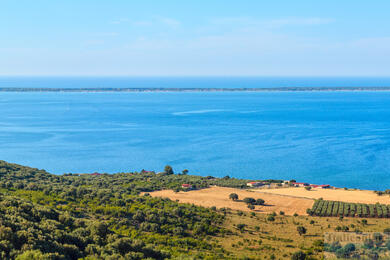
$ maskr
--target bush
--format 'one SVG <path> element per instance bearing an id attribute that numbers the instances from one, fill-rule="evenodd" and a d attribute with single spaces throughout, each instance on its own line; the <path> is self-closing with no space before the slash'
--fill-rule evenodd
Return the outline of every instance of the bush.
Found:
<path id="1" fill-rule="evenodd" d="M 297 230 L 300 236 L 307 233 L 305 232 L 307 231 L 305 227 L 301 226 L 299 226 L 298 225 Z"/>
<path id="2" fill-rule="evenodd" d="M 275 217 L 273 215 L 269 215 L 267 218 L 267 220 L 272 222 L 275 221 Z"/>
<path id="3" fill-rule="evenodd" d="M 237 224 L 237 229 L 239 229 L 242 233 L 247 225 L 245 224 L 239 223 L 241 224 Z"/>
<path id="4" fill-rule="evenodd" d="M 297 251 L 299 252 L 295 252 L 292 256 L 291 259 L 294 260 L 305 260 L 306 256 L 306 254 L 302 251 Z"/>

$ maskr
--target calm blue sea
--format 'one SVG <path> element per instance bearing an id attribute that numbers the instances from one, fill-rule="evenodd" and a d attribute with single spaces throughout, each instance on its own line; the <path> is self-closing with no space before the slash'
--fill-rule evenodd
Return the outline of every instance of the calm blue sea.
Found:
<path id="1" fill-rule="evenodd" d="M 177 171 L 187 168 L 192 174 L 222 176 L 228 175 L 242 178 L 265 179 L 294 179 L 320 184 L 329 184 L 341 187 L 354 187 L 377 190 L 390 188 L 390 92 L 303 92 L 231 93 L 225 92 L 189 93 L 7 93 L 1 92 L 0 97 L 0 159 L 45 169 L 53 173 L 115 172 L 141 170 L 161 170 L 168 163 Z"/>

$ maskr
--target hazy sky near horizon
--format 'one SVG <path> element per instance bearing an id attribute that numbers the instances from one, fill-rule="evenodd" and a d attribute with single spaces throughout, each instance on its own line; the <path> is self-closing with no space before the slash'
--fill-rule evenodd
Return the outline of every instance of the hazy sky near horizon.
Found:
<path id="1" fill-rule="evenodd" d="M 248 75 L 275 76 L 390 76 L 390 0 L 318 0 L 278 0 L 270 1 L 248 0 L 153 0 L 132 1 L 122 0 L 105 1 L 101 0 L 2 0 L 0 12 L 0 75 L 117 75 L 140 76 L 157 75 L 162 76 L 207 75 L 242 76 Z"/>

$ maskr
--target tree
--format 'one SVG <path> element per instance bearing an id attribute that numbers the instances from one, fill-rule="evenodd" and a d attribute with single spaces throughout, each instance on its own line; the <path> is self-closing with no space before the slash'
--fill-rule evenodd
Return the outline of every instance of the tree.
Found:
<path id="1" fill-rule="evenodd" d="M 344 251 L 349 254 L 353 252 L 353 250 L 354 252 L 356 248 L 354 244 L 353 243 L 349 243 L 344 246 Z"/>
<path id="2" fill-rule="evenodd" d="M 252 210 L 256 209 L 255 208 L 255 206 L 251 204 L 247 204 L 249 205 L 247 207 Z"/>
<path id="3" fill-rule="evenodd" d="M 390 240 L 388 240 L 385 245 L 388 250 L 390 250 Z"/>
<path id="4" fill-rule="evenodd" d="M 53 255 L 48 254 L 44 254 L 39 250 L 32 250 L 28 251 L 25 251 L 25 252 L 21 254 L 16 257 L 16 260 L 47 260 L 54 259 Z"/>
<path id="5" fill-rule="evenodd" d="M 174 172 L 171 166 L 170 165 L 166 165 L 164 169 L 164 173 L 168 175 L 170 175 L 174 174 Z"/>
<path id="6" fill-rule="evenodd" d="M 189 171 L 186 169 L 185 168 L 182 172 L 183 175 L 187 175 Z"/>
<path id="7" fill-rule="evenodd" d="M 259 198 L 259 199 L 256 200 L 256 205 L 264 205 L 265 201 L 264 200 Z"/>
<path id="8" fill-rule="evenodd" d="M 384 240 L 383 242 L 383 235 L 380 233 L 374 233 L 374 241 L 376 246 L 379 247 L 383 244 Z"/>
<path id="9" fill-rule="evenodd" d="M 309 191 L 313 188 L 311 186 L 307 186 L 304 188 L 308 191 Z"/>
<path id="10" fill-rule="evenodd" d="M 239 197 L 238 196 L 236 193 L 231 193 L 229 196 L 230 199 L 234 201 L 238 200 Z"/>
<path id="11" fill-rule="evenodd" d="M 374 241 L 372 239 L 368 239 L 364 241 L 364 247 L 370 249 L 374 247 Z"/>
<path id="12" fill-rule="evenodd" d="M 244 202 L 248 204 L 252 204 L 252 205 L 256 203 L 256 200 L 253 198 L 247 197 L 243 199 Z"/>
<path id="13" fill-rule="evenodd" d="M 297 230 L 300 236 L 304 234 L 306 234 L 307 229 L 303 226 L 299 226 L 298 225 Z"/>

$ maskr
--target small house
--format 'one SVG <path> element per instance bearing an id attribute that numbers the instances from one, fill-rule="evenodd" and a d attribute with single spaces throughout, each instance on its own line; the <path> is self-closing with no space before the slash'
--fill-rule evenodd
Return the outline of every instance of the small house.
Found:
<path id="1" fill-rule="evenodd" d="M 311 185 L 309 183 L 295 182 L 291 184 L 295 185 L 293 186 L 300 187 L 305 187 Z"/>
<path id="2" fill-rule="evenodd" d="M 182 187 L 184 189 L 192 189 L 192 185 L 190 184 L 182 184 L 181 188 Z"/>
<path id="3" fill-rule="evenodd" d="M 251 182 L 247 183 L 247 186 L 252 187 L 259 187 L 264 185 L 264 183 L 260 182 Z"/>
<path id="4" fill-rule="evenodd" d="M 95 172 L 96 173 L 89 174 L 92 176 L 98 176 L 103 175 L 103 174 Z"/>

